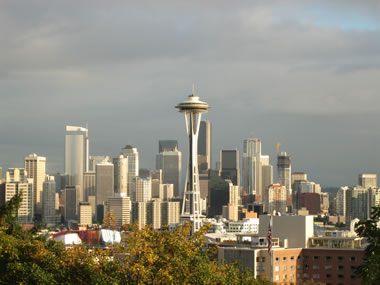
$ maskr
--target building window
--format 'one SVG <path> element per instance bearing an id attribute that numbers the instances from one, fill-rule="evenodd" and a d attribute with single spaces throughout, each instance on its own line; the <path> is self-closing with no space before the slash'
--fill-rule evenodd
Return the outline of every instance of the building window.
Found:
<path id="1" fill-rule="evenodd" d="M 279 275 L 276 275 L 275 278 L 276 281 L 279 281 L 280 277 L 279 279 Z"/>
<path id="2" fill-rule="evenodd" d="M 275 272 L 279 272 L 279 266 L 275 266 Z"/>
<path id="3" fill-rule="evenodd" d="M 338 276 L 339 281 L 340 280 L 344 279 L 344 275 L 340 274 Z"/>
<path id="4" fill-rule="evenodd" d="M 354 271 L 358 268 L 355 266 L 351 266 L 350 269 L 351 267 L 351 271 Z"/>
<path id="5" fill-rule="evenodd" d="M 325 265 L 325 270 L 332 270 L 332 265 Z"/>
<path id="6" fill-rule="evenodd" d="M 338 256 L 338 260 L 339 262 L 343 262 L 344 261 L 344 257 L 342 256 Z"/>
<path id="7" fill-rule="evenodd" d="M 279 261 L 279 257 L 276 257 L 275 260 L 277 263 Z"/>
<path id="8" fill-rule="evenodd" d="M 294 280 L 294 274 L 290 274 L 290 280 Z"/>
<path id="9" fill-rule="evenodd" d="M 287 275 L 283 275 L 283 280 L 287 280 Z"/>
<path id="10" fill-rule="evenodd" d="M 297 259 L 301 259 L 301 258 L 300 254 L 297 258 Z"/>
<path id="11" fill-rule="evenodd" d="M 320 268 L 320 266 L 315 264 L 315 265 L 312 266 L 313 270 L 319 270 Z"/>
<path id="12" fill-rule="evenodd" d="M 291 256 L 290 259 L 291 260 L 293 261 L 294 260 L 294 256 Z"/>
<path id="13" fill-rule="evenodd" d="M 350 276 L 351 280 L 355 280 L 356 279 L 356 275 L 352 275 Z"/>
<path id="14" fill-rule="evenodd" d="M 297 273 L 297 278 L 301 278 L 301 274 L 299 273 Z"/>
<path id="15" fill-rule="evenodd" d="M 305 278 L 309 278 L 309 274 L 308 273 L 304 273 L 303 276 Z"/>
<path id="16" fill-rule="evenodd" d="M 290 270 L 294 270 L 294 266 L 292 264 L 290 267 Z"/>
<path id="17" fill-rule="evenodd" d="M 340 271 L 344 270 L 344 266 L 340 265 L 338 267 L 339 272 Z"/>
<path id="18" fill-rule="evenodd" d="M 304 256 L 304 260 L 308 260 L 309 258 L 309 256 Z"/>
<path id="19" fill-rule="evenodd" d="M 286 271 L 287 270 L 287 266 L 285 264 L 283 267 L 283 271 Z"/>
<path id="20" fill-rule="evenodd" d="M 284 255 L 283 260 L 284 261 L 288 260 L 287 259 Z"/>
<path id="21" fill-rule="evenodd" d="M 305 270 L 308 270 L 309 269 L 309 265 L 307 264 L 305 264 L 304 267 Z"/>
<path id="22" fill-rule="evenodd" d="M 318 256 L 313 256 L 313 260 L 319 260 L 321 258 Z"/>
<path id="23" fill-rule="evenodd" d="M 331 261 L 332 259 L 332 257 L 330 256 L 326 256 L 325 259 L 327 261 Z"/>
<path id="24" fill-rule="evenodd" d="M 350 257 L 350 261 L 353 262 L 357 261 L 356 260 L 356 257 L 354 256 L 352 257 Z"/>
<path id="25" fill-rule="evenodd" d="M 326 279 L 331 279 L 332 277 L 332 275 L 330 274 L 326 274 Z"/>
<path id="26" fill-rule="evenodd" d="M 320 279 L 320 275 L 318 274 L 313 274 L 313 278 L 316 279 Z"/>
<path id="27" fill-rule="evenodd" d="M 297 269 L 301 269 L 301 265 L 299 264 L 297 264 Z"/>

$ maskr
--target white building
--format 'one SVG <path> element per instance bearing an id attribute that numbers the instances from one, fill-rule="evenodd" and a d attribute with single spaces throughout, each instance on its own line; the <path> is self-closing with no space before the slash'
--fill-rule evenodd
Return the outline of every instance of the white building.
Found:
<path id="1" fill-rule="evenodd" d="M 111 215 L 115 217 L 116 222 L 116 226 L 120 227 L 125 224 L 131 224 L 132 206 L 131 201 L 129 197 L 124 193 L 117 193 L 112 197 L 108 198 L 107 209 L 110 214 Z"/>
<path id="2" fill-rule="evenodd" d="M 123 155 L 119 155 L 119 157 L 113 159 L 114 169 L 114 186 L 115 188 L 114 193 L 123 193 L 128 194 L 128 157 L 124 157 Z"/>
<path id="3" fill-rule="evenodd" d="M 92 207 L 89 202 L 80 202 L 79 205 L 79 224 L 82 225 L 91 226 L 92 224 Z"/>
<path id="4" fill-rule="evenodd" d="M 51 176 L 47 175 L 44 183 L 43 184 L 43 195 L 42 204 L 43 206 L 42 219 L 46 225 L 55 225 L 59 223 L 60 219 L 61 218 L 57 215 L 56 206 L 56 183 L 54 180 L 54 176 Z"/>
<path id="5" fill-rule="evenodd" d="M 66 126 L 65 141 L 65 174 L 67 175 L 68 181 L 66 181 L 66 185 L 76 185 L 80 186 L 78 196 L 78 201 L 84 201 L 83 173 L 89 171 L 89 147 L 88 130 L 85 128 L 74 126 Z"/>
<path id="6" fill-rule="evenodd" d="M 264 196 L 264 199 L 265 211 L 269 213 L 278 212 L 283 214 L 286 213 L 287 191 L 287 189 L 283 186 L 279 184 L 272 184 L 267 187 L 266 192 Z"/>
<path id="7" fill-rule="evenodd" d="M 230 221 L 226 222 L 226 232 L 231 233 L 249 233 L 258 234 L 259 232 L 259 219 L 257 218 L 249 218 L 245 219 L 241 220 L 243 221 L 238 221 L 234 222 Z"/>
<path id="8" fill-rule="evenodd" d="M 33 200 L 34 214 L 42 215 L 42 198 L 43 184 L 45 180 L 46 172 L 46 157 L 38 156 L 35 154 L 31 154 L 24 158 L 24 168 L 27 173 L 27 177 L 33 179 Z"/>
<path id="9" fill-rule="evenodd" d="M 126 158 L 128 158 L 128 196 L 131 196 L 130 192 L 132 187 L 133 182 L 133 178 L 138 176 L 139 174 L 139 154 L 136 148 L 131 145 L 127 145 L 122 149 L 120 154 L 121 154 Z"/>
<path id="10" fill-rule="evenodd" d="M 151 178 L 147 177 L 134 177 L 133 179 L 131 195 L 131 201 L 134 202 L 146 202 L 151 200 L 152 198 L 152 189 Z"/>

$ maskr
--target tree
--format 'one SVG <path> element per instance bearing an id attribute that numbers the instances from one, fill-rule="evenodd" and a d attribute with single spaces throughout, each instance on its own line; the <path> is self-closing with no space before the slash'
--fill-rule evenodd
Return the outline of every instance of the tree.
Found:
<path id="1" fill-rule="evenodd" d="M 363 264 L 359 266 L 357 270 L 357 274 L 361 277 L 363 284 L 380 284 L 380 206 L 374 207 L 373 208 L 370 219 L 356 223 L 355 230 L 358 235 L 367 239 L 368 244 L 365 250 L 365 260 Z"/>

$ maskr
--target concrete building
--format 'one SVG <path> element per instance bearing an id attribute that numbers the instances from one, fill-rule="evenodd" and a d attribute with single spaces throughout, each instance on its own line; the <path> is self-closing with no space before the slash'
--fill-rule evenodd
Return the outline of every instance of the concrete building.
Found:
<path id="1" fill-rule="evenodd" d="M 293 185 L 296 181 L 301 180 L 307 181 L 308 180 L 307 178 L 307 174 L 303 172 L 293 172 L 291 175 L 291 184 Z"/>
<path id="2" fill-rule="evenodd" d="M 177 141 L 173 140 L 159 140 L 159 147 L 160 153 L 156 155 L 156 169 L 162 169 L 162 177 L 163 183 L 168 184 L 174 184 L 174 196 L 178 198 L 182 198 L 182 185 L 181 181 L 182 169 L 182 153 L 178 149 L 178 145 Z"/>
<path id="3" fill-rule="evenodd" d="M 316 193 L 301 193 L 301 195 L 299 195 L 299 200 L 298 204 L 300 208 L 300 209 L 305 208 L 307 209 L 309 214 L 312 215 L 316 215 L 320 213 L 321 211 L 321 198 L 320 194 Z"/>
<path id="4" fill-rule="evenodd" d="M 71 186 L 67 185 L 65 188 L 64 193 L 64 215 L 65 221 L 76 220 L 78 219 L 79 209 L 78 193 L 80 192 L 80 187 L 79 185 L 75 185 Z"/>
<path id="5" fill-rule="evenodd" d="M 237 150 L 222 150 L 220 153 L 220 163 L 219 176 L 220 176 L 224 179 L 232 180 L 230 181 L 235 185 L 240 187 L 240 177 L 239 156 L 239 151 Z"/>
<path id="6" fill-rule="evenodd" d="M 211 122 L 206 120 L 207 121 L 201 121 L 200 124 L 199 134 L 198 141 L 198 167 L 200 172 L 206 171 L 212 167 L 212 126 Z"/>
<path id="7" fill-rule="evenodd" d="M 210 170 L 209 187 L 209 192 L 207 202 L 207 216 L 211 218 L 223 214 L 223 206 L 229 204 L 229 198 L 230 190 L 229 183 L 227 182 L 214 171 Z"/>
<path id="8" fill-rule="evenodd" d="M 125 224 L 131 224 L 132 206 L 131 201 L 129 197 L 124 193 L 117 193 L 113 196 L 115 197 L 110 197 L 108 198 L 107 209 L 110 214 L 115 217 L 116 222 L 116 226 L 120 227 Z"/>
<path id="9" fill-rule="evenodd" d="M 125 156 L 121 155 L 117 158 L 113 158 L 114 170 L 114 184 L 115 190 L 114 188 L 114 193 L 124 193 L 128 196 L 128 157 L 123 157 Z"/>
<path id="10" fill-rule="evenodd" d="M 147 223 L 147 202 L 132 202 L 132 223 L 137 223 L 139 228 L 139 229 L 143 229 Z"/>
<path id="11" fill-rule="evenodd" d="M 79 223 L 80 225 L 91 226 L 92 224 L 92 216 L 93 218 L 92 211 L 92 207 L 89 202 L 79 202 Z"/>
<path id="12" fill-rule="evenodd" d="M 262 198 L 262 192 L 261 194 L 262 186 L 262 181 L 261 149 L 261 141 L 257 138 L 249 138 L 244 140 L 243 145 L 242 170 L 242 189 L 248 194 L 255 194 Z"/>
<path id="13" fill-rule="evenodd" d="M 277 160 L 277 183 L 278 183 L 285 187 L 287 191 L 287 197 L 291 197 L 292 193 L 291 174 L 291 159 L 289 155 L 285 152 L 282 152 L 278 155 Z"/>
<path id="14" fill-rule="evenodd" d="M 104 161 L 101 163 L 96 165 L 96 204 L 99 205 L 104 205 L 106 201 L 107 201 L 109 197 L 113 197 L 114 191 L 114 166 L 111 162 Z"/>
<path id="15" fill-rule="evenodd" d="M 147 207 L 146 209 L 147 213 L 146 217 L 147 217 L 146 223 L 147 225 L 151 225 L 153 229 L 160 229 L 161 227 L 161 217 L 162 219 L 161 212 L 161 206 L 162 202 L 159 200 L 153 200 L 148 202 L 147 203 Z"/>
<path id="16" fill-rule="evenodd" d="M 281 240 L 288 239 L 288 248 L 303 248 L 307 247 L 307 243 L 309 238 L 314 236 L 314 216 L 273 216 L 272 231 L 272 236 L 277 237 Z M 271 216 L 267 215 L 259 215 L 259 236 L 266 236 L 268 231 L 268 227 Z"/>
<path id="17" fill-rule="evenodd" d="M 228 220 L 233 221 L 238 221 L 239 217 L 238 218 L 239 202 L 240 198 L 239 200 L 240 195 L 239 191 L 239 187 L 232 184 L 233 183 L 229 180 L 225 180 L 229 185 L 229 200 L 228 204 L 223 206 L 223 217 Z"/>
<path id="18" fill-rule="evenodd" d="M 273 184 L 268 186 L 265 193 L 264 198 L 265 211 L 269 213 L 270 214 L 274 212 L 280 213 L 282 214 L 286 213 L 287 192 L 286 187 L 280 184 Z"/>
<path id="19" fill-rule="evenodd" d="M 152 198 L 152 187 L 151 178 L 147 177 L 134 177 L 133 180 L 131 195 L 131 201 L 134 202 L 146 202 L 151 200 Z"/>
<path id="20" fill-rule="evenodd" d="M 33 200 L 34 214 L 39 216 L 40 220 L 42 213 L 42 198 L 43 184 L 45 180 L 46 174 L 46 157 L 38 156 L 35 154 L 31 154 L 24 158 L 24 168 L 27 173 L 27 178 L 33 178 Z"/>
<path id="21" fill-rule="evenodd" d="M 121 154 L 125 157 L 123 158 L 128 158 L 128 196 L 131 196 L 130 191 L 132 190 L 130 190 L 133 186 L 133 178 L 139 176 L 139 154 L 136 148 L 131 145 L 127 145 L 121 150 Z"/>
<path id="22" fill-rule="evenodd" d="M 180 202 L 172 201 L 165 201 L 161 203 L 161 223 L 164 227 L 164 225 L 170 226 L 179 224 L 180 220 Z"/>
<path id="23" fill-rule="evenodd" d="M 259 219 L 257 218 L 247 218 L 240 221 L 227 221 L 226 224 L 225 229 L 226 227 L 226 232 L 231 233 L 246 233 L 259 234 Z"/>
<path id="24" fill-rule="evenodd" d="M 83 179 L 84 195 L 85 195 L 84 198 L 85 201 L 89 202 L 89 197 L 92 196 L 96 197 L 96 173 L 95 171 L 93 172 L 85 172 L 84 175 Z"/>
<path id="25" fill-rule="evenodd" d="M 98 155 L 94 156 L 89 156 L 89 172 L 95 172 L 96 170 L 96 165 L 104 161 L 110 162 L 110 157 L 107 155 Z"/>
<path id="26" fill-rule="evenodd" d="M 57 214 L 56 205 L 56 183 L 54 177 L 55 176 L 51 176 L 47 175 L 45 180 L 43 184 L 43 190 L 42 192 L 43 196 L 42 203 L 43 207 L 42 216 L 42 220 L 45 224 L 50 225 L 56 225 L 60 222 L 60 218 Z"/>
<path id="27" fill-rule="evenodd" d="M 359 186 L 360 186 L 364 188 L 377 188 L 377 174 L 359 174 Z"/>
<path id="28" fill-rule="evenodd" d="M 17 214 L 19 222 L 25 224 L 32 223 L 34 215 L 33 208 L 33 178 L 27 178 L 27 174 L 25 170 L 21 168 L 10 168 L 6 173 L 6 178 L 5 183 L 2 184 L 3 189 L 2 190 L 4 197 L 2 200 L 4 200 L 4 203 L 10 200 L 17 194 L 22 193 L 22 200 L 19 208 Z"/>
<path id="29" fill-rule="evenodd" d="M 262 177 L 262 184 L 261 197 L 262 198 L 258 197 L 258 200 L 263 200 L 263 194 L 269 185 L 273 184 L 273 166 L 269 164 L 262 164 L 266 161 L 261 160 L 262 166 L 261 165 Z"/>

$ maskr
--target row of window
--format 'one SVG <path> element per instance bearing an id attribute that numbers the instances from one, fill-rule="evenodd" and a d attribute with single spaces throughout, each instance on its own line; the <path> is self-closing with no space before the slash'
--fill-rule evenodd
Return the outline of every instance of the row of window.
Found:
<path id="1" fill-rule="evenodd" d="M 320 279 L 320 274 L 316 273 L 314 273 L 313 275 L 312 273 L 312 278 L 315 279 Z M 342 280 L 344 279 L 344 275 L 343 274 L 339 274 L 336 276 L 338 280 Z M 326 273 L 325 278 L 329 280 L 333 278 L 333 275 L 331 274 L 327 274 Z M 304 273 L 303 276 L 304 278 L 308 278 L 310 277 L 309 273 Z M 350 275 L 350 279 L 353 280 L 354 280 L 358 277 L 355 275 Z M 299 277 L 298 273 L 297 276 L 298 277 Z"/>
<path id="2" fill-rule="evenodd" d="M 357 261 L 357 258 L 355 256 L 351 256 L 350 258 L 349 256 L 349 261 L 353 262 Z M 325 261 L 332 261 L 333 257 L 331 256 L 325 256 Z M 344 257 L 343 256 L 339 256 L 338 255 L 337 260 L 340 262 L 344 261 Z M 320 256 L 313 256 L 313 258 L 311 258 L 315 261 L 319 261 L 320 260 Z M 304 256 L 304 260 L 308 260 L 309 258 L 309 256 Z"/>
<path id="3" fill-rule="evenodd" d="M 276 262 L 280 261 L 280 257 L 276 257 L 275 260 Z M 282 258 L 283 261 L 287 261 L 287 257 L 285 256 L 283 257 Z M 292 255 L 289 259 L 292 261 L 295 259 L 294 255 L 293 257 Z M 296 258 L 300 259 L 302 257 L 299 256 Z"/>
<path id="4" fill-rule="evenodd" d="M 312 267 L 313 270 L 318 270 L 320 269 L 320 265 L 316 264 L 315 263 Z M 326 265 L 325 264 L 324 269 L 328 271 L 328 270 L 332 270 L 333 266 L 331 265 Z M 339 265 L 338 267 L 337 265 L 337 270 L 340 271 L 344 270 L 344 266 L 343 265 Z M 304 267 L 305 270 L 308 270 L 309 269 L 309 265 L 307 264 L 305 264 Z M 350 266 L 350 268 L 352 271 L 356 270 L 356 266 Z"/>

